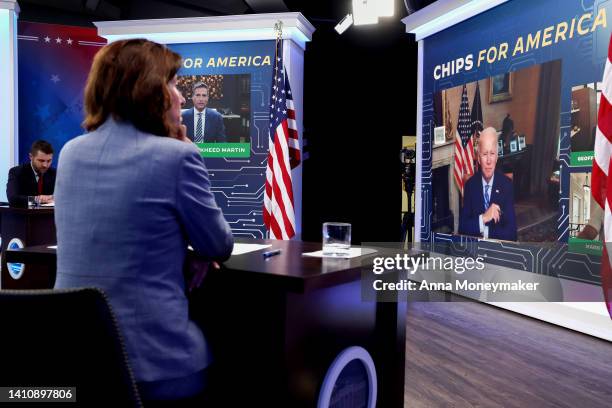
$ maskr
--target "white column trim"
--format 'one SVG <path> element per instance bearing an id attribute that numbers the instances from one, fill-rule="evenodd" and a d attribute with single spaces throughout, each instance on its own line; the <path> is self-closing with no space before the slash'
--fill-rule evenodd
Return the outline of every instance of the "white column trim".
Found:
<path id="1" fill-rule="evenodd" d="M 3 106 L 0 110 L 0 145 L 9 147 L 0 149 L 0 201 L 7 201 L 5 188 L 9 169 L 17 163 L 18 159 L 18 82 L 17 25 L 19 7 L 15 0 L 9 1 L 0 1 L 0 61 L 4 62 L 0 67 L 0 106 Z"/>

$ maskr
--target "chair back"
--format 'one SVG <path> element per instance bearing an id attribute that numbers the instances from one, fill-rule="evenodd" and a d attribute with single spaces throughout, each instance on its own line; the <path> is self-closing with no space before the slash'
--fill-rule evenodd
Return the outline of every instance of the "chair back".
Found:
<path id="1" fill-rule="evenodd" d="M 86 406 L 124 406 L 141 407 L 142 405 L 115 317 L 106 296 L 101 290 L 93 288 L 45 290 L 0 290 L 0 378 L 2 386 L 76 387 L 76 404 Z"/>

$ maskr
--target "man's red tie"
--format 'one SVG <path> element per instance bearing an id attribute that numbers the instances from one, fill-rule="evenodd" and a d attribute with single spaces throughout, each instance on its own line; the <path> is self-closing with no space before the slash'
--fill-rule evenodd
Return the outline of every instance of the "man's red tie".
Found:
<path id="1" fill-rule="evenodd" d="M 41 195 L 43 191 L 43 174 L 41 173 L 38 178 L 38 195 Z"/>

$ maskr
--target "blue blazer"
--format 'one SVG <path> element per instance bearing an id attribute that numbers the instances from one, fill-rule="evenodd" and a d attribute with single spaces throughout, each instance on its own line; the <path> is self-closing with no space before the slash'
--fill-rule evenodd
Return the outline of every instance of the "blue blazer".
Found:
<path id="1" fill-rule="evenodd" d="M 224 124 L 222 115 L 214 109 L 206 108 L 205 113 L 204 138 L 204 142 L 226 142 L 226 137 Z M 188 138 L 193 141 L 195 136 L 194 113 L 194 109 L 190 108 L 182 111 L 182 121 L 184 125 L 186 125 Z"/>
<path id="2" fill-rule="evenodd" d="M 205 339 L 200 329 L 189 319 L 183 268 L 188 244 L 201 255 L 222 261 L 230 256 L 233 246 L 231 230 L 213 196 L 206 168 L 195 145 L 142 132 L 130 125 L 109 119 L 94 132 L 73 139 L 63 147 L 58 165 L 55 192 L 55 220 L 57 232 L 57 288 L 83 287 L 94 286 L 103 289 L 109 298 L 125 340 L 136 381 L 159 381 L 187 376 L 205 368 L 210 360 Z"/>
<path id="3" fill-rule="evenodd" d="M 495 170 L 490 202 L 500 205 L 502 214 L 498 223 L 491 221 L 487 224 L 489 231 L 489 238 L 503 240 L 516 241 L 517 237 L 516 216 L 515 217 L 513 184 L 511 180 L 500 172 Z M 461 210 L 459 224 L 459 233 L 468 235 L 481 236 L 479 224 L 479 216 L 485 212 L 484 205 L 484 195 L 482 185 L 482 173 L 479 171 L 465 183 L 464 192 L 463 206 Z"/>

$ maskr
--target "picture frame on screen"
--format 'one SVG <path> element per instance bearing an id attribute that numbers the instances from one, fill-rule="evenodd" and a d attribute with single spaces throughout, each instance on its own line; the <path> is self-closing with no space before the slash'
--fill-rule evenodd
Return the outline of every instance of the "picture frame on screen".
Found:
<path id="1" fill-rule="evenodd" d="M 510 152 L 512 153 L 517 152 L 518 148 L 518 144 L 516 139 L 510 142 Z"/>
<path id="2" fill-rule="evenodd" d="M 434 128 L 434 144 L 437 145 L 442 144 L 446 142 L 445 131 L 445 126 L 441 126 Z"/>
<path id="3" fill-rule="evenodd" d="M 518 138 L 518 144 L 519 150 L 522 150 L 526 148 L 526 144 L 525 135 L 520 135 Z"/>
<path id="4" fill-rule="evenodd" d="M 507 101 L 512 99 L 513 73 L 509 72 L 503 74 L 497 75 L 490 77 L 489 86 L 489 103 L 493 103 Z"/>
<path id="5" fill-rule="evenodd" d="M 501 140 L 498 140 L 498 156 L 503 156 L 503 140 L 499 139 Z"/>

